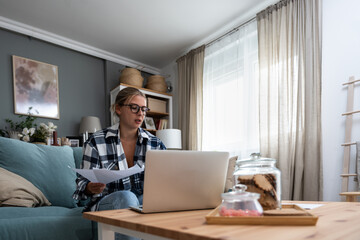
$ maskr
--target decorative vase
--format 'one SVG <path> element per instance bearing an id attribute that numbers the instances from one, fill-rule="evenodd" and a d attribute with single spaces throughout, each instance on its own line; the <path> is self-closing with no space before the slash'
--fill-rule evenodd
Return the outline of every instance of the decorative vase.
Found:
<path id="1" fill-rule="evenodd" d="M 57 133 L 55 130 L 53 133 L 53 142 L 52 146 L 60 146 L 57 141 Z"/>

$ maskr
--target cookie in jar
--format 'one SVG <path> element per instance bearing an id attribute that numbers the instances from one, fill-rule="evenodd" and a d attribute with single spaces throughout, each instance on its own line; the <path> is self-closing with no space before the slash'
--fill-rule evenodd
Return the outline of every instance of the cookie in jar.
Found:
<path id="1" fill-rule="evenodd" d="M 247 159 L 243 159 L 237 160 L 236 165 L 235 171 L 233 175 L 234 180 L 234 184 L 242 184 L 247 186 L 247 192 L 251 192 L 260 194 L 259 202 L 264 210 L 269 210 L 274 209 L 281 208 L 281 175 L 280 170 L 276 168 L 276 160 L 271 158 L 262 158 L 259 153 L 254 153 Z"/>

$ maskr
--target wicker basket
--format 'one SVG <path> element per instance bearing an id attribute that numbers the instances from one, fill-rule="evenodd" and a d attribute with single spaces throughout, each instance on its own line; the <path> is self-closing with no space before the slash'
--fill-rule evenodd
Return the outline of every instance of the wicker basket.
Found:
<path id="1" fill-rule="evenodd" d="M 165 78 L 159 75 L 153 75 L 149 77 L 148 77 L 146 86 L 144 87 L 146 88 L 157 91 L 162 92 L 166 92 L 167 90 L 167 85 L 165 81 Z"/>
<path id="2" fill-rule="evenodd" d="M 141 75 L 141 72 L 138 70 L 134 68 L 124 68 L 121 72 L 121 74 L 119 78 L 120 83 L 122 83 L 138 87 L 143 87 L 143 83 L 144 79 Z"/>

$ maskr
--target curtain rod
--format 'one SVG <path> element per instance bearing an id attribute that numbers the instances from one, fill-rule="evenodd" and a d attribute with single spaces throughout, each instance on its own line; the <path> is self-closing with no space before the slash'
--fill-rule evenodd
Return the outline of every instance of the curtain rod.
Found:
<path id="1" fill-rule="evenodd" d="M 228 35 L 229 35 L 239 30 L 239 28 L 255 20 L 256 18 L 256 16 L 252 18 L 243 23 L 229 31 L 217 38 L 213 40 L 206 44 L 204 45 L 207 47 L 218 41 L 222 39 Z"/>

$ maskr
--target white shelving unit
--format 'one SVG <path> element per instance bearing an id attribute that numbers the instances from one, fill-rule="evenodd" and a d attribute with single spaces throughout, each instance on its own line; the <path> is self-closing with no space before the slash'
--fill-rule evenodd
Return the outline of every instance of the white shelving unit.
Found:
<path id="1" fill-rule="evenodd" d="M 124 88 L 129 87 L 133 87 L 138 89 L 142 92 L 148 97 L 150 97 L 165 101 L 166 101 L 166 105 L 167 113 L 163 113 L 153 112 L 150 110 L 146 115 L 155 118 L 164 118 L 168 119 L 168 127 L 166 128 L 172 128 L 173 126 L 173 121 L 172 100 L 172 95 L 165 93 L 164 93 L 143 88 L 139 88 L 125 84 L 120 84 L 112 90 L 111 89 L 110 95 L 110 99 L 111 107 L 115 101 L 118 92 Z M 111 113 L 111 125 L 116 124 L 114 123 L 118 122 L 118 118 Z"/>

